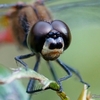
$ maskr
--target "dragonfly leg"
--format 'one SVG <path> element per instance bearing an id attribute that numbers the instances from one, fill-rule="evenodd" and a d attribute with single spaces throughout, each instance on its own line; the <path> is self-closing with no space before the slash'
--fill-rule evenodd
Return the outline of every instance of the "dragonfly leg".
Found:
<path id="1" fill-rule="evenodd" d="M 29 83 L 28 84 L 26 92 L 29 93 L 33 93 L 36 92 L 32 89 L 34 89 L 35 81 L 34 79 L 30 79 Z M 39 65 L 40 61 L 40 55 L 37 55 L 39 56 L 35 56 L 37 57 L 37 61 L 36 62 L 33 70 L 37 72 L 38 70 Z M 38 90 L 37 89 L 37 91 L 38 91 Z M 31 98 L 31 95 L 30 96 Z"/>
<path id="2" fill-rule="evenodd" d="M 71 72 L 72 72 L 79 78 L 80 82 L 87 85 L 87 88 L 91 87 L 90 86 L 88 83 L 84 82 L 79 72 L 73 68 L 68 66 L 69 65 L 63 64 L 68 68 L 69 68 Z"/>
<path id="3" fill-rule="evenodd" d="M 31 57 L 35 55 L 36 54 L 32 53 L 30 54 L 22 55 L 15 57 L 15 60 L 23 65 L 27 71 L 28 66 L 27 65 L 24 61 L 21 60 L 24 59 Z"/>
<path id="4" fill-rule="evenodd" d="M 50 61 L 47 61 L 47 63 L 49 66 L 51 72 L 55 81 L 57 82 L 58 80 L 57 76 L 52 64 L 51 65 Z"/>
<path id="5" fill-rule="evenodd" d="M 69 68 L 68 67 L 67 68 L 65 64 L 58 59 L 55 61 L 67 72 L 68 76 L 63 77 L 58 80 L 58 83 L 60 87 L 60 91 L 62 91 L 62 86 L 61 81 L 62 81 L 66 80 L 72 76 L 72 74 Z"/>
<path id="6" fill-rule="evenodd" d="M 88 89 L 90 86 L 88 83 L 84 82 L 81 76 L 78 71 L 73 68 L 70 67 L 62 62 L 58 59 L 57 60 L 57 61 L 62 67 L 65 71 L 67 71 L 68 75 L 69 75 L 68 71 L 65 69 L 71 70 L 69 71 L 73 73 L 79 78 L 79 79 L 81 83 L 88 85 L 87 86 Z M 68 78 L 64 77 L 64 78 L 59 79 L 60 82 L 65 80 L 69 78 L 68 76 Z M 71 76 L 72 75 L 70 75 L 70 76 Z"/>

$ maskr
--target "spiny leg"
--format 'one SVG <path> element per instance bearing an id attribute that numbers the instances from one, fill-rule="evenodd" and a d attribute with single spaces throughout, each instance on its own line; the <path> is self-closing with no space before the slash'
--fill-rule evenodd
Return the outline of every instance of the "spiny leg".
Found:
<path id="1" fill-rule="evenodd" d="M 81 76 L 78 71 L 70 67 L 64 63 L 62 62 L 58 59 L 57 60 L 58 63 L 62 63 L 63 66 L 62 66 L 65 71 L 66 71 L 66 68 L 70 70 L 70 72 L 72 72 L 79 78 L 80 82 L 87 85 L 87 88 L 91 87 L 90 86 L 88 83 L 84 82 Z M 59 79 L 60 81 L 60 82 L 65 80 L 67 80 L 63 78 L 61 79 L 63 80 Z M 64 66 L 65 66 L 65 67 L 64 68 Z"/>
<path id="2" fill-rule="evenodd" d="M 63 77 L 58 80 L 58 84 L 60 85 L 60 91 L 62 91 L 62 86 L 61 81 L 62 81 L 66 80 L 72 76 L 72 74 L 69 68 L 67 67 L 66 66 L 63 62 L 58 59 L 55 61 L 67 72 L 68 76 Z"/>
<path id="3" fill-rule="evenodd" d="M 31 53 L 31 54 L 22 55 L 15 57 L 15 60 L 23 65 L 27 71 L 28 66 L 27 65 L 24 61 L 21 60 L 24 59 L 31 57 L 35 55 L 35 53 Z"/>
<path id="4" fill-rule="evenodd" d="M 57 76 L 52 64 L 51 65 L 50 61 L 47 61 L 47 63 L 49 66 L 51 72 L 55 81 L 57 82 L 58 80 Z"/>
<path id="5" fill-rule="evenodd" d="M 33 93 L 36 92 L 32 89 L 34 89 L 35 80 L 34 79 L 30 79 L 29 83 L 28 84 L 26 92 L 29 93 Z M 37 61 L 36 62 L 33 70 L 37 72 L 38 70 L 39 65 L 40 61 L 40 55 L 35 56 L 37 57 Z M 33 95 L 30 95 L 30 99 L 31 97 Z M 37 91 L 38 91 L 38 90 L 37 89 Z"/>
<path id="6" fill-rule="evenodd" d="M 15 57 L 15 60 L 23 65 L 27 71 L 28 66 L 27 65 L 24 61 L 21 60 L 24 59 L 34 56 L 35 55 L 36 55 L 37 59 L 34 69 L 36 72 L 38 70 L 38 66 L 40 61 L 40 55 L 37 55 L 32 53 L 33 54 L 28 54 Z M 29 84 L 28 84 L 26 92 L 29 93 L 33 93 L 35 91 L 31 91 L 32 88 L 33 90 L 35 81 L 32 79 L 30 79 Z M 30 95 L 29 98 L 29 100 L 31 100 L 31 96 L 33 95 Z"/>
<path id="7" fill-rule="evenodd" d="M 66 67 L 70 69 L 71 73 L 72 72 L 79 78 L 80 82 L 87 85 L 87 88 L 91 87 L 90 86 L 88 83 L 84 82 L 81 76 L 78 71 L 71 67 L 70 67 L 67 65 L 63 63 Z"/>
<path id="8" fill-rule="evenodd" d="M 24 61 L 21 60 L 24 59 L 31 57 L 35 55 L 35 53 L 30 53 L 32 54 L 28 54 L 15 57 L 15 60 L 23 65 L 27 71 L 28 66 L 27 65 Z M 29 100 L 31 99 L 31 95 L 29 98 Z"/>

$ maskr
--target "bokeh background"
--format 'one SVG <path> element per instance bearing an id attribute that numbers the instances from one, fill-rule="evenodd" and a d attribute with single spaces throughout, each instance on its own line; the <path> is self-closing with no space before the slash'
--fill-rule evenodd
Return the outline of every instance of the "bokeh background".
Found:
<path id="1" fill-rule="evenodd" d="M 90 86 L 89 91 L 91 91 L 92 94 L 100 95 L 100 0 L 48 0 L 47 2 L 46 0 L 46 5 L 51 11 L 54 17 L 54 19 L 58 19 L 62 20 L 67 23 L 70 28 L 72 35 L 72 40 L 71 44 L 67 50 L 60 56 L 60 59 L 67 64 L 71 66 L 79 71 L 81 75 L 84 80 L 85 81 L 90 84 L 91 88 Z M 1 63 L 7 67 L 9 68 L 12 67 L 17 67 L 14 57 L 20 55 L 29 53 L 31 51 L 25 50 L 21 51 L 13 44 L 3 44 L 1 45 L 0 46 L 0 63 Z M 73 77 L 68 80 L 63 82 L 63 86 L 64 90 L 71 100 L 77 100 L 78 97 L 83 87 L 83 83 L 82 85 L 74 74 L 73 73 Z M 47 100 L 45 99 L 52 100 L 60 100 L 60 99 L 56 94 L 54 91 L 49 90 L 38 94 L 39 95 L 33 95 L 34 100 Z M 46 76 L 50 79 L 52 79 L 52 77 L 46 64 L 44 60 L 42 59 L 39 70 L 39 73 L 41 73 Z M 61 77 L 65 75 L 66 73 L 55 63 L 53 63 L 58 77 Z M 35 62 L 35 58 L 28 58 L 30 59 L 26 59 L 25 62 L 28 63 L 29 67 L 32 68 L 33 68 Z M 2 0 L 4 1 L 0 1 L 0 3 L 15 3 L 19 0 Z M 26 88 L 28 81 L 28 79 L 24 79 L 20 80 L 25 87 Z M 96 98 L 96 100 L 99 100 L 100 98 Z M 21 0 L 24 1 L 26 0 Z"/>

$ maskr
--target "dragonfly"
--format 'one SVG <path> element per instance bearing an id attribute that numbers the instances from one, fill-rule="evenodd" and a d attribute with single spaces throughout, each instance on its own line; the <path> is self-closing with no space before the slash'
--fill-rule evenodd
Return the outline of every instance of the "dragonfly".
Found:
<path id="1" fill-rule="evenodd" d="M 85 83 L 89 88 L 89 84 L 83 81 L 83 80 L 78 71 L 71 67 L 66 64 L 59 59 L 59 56 L 69 47 L 71 40 L 71 36 L 70 27 L 66 24 L 66 20 L 65 22 L 60 20 L 54 19 L 53 19 L 51 14 L 45 6 L 44 3 L 45 2 L 41 0 L 37 0 L 37 1 L 33 3 L 33 5 L 23 3 L 11 4 L 2 4 L 0 5 L 0 9 L 6 8 L 10 8 L 10 10 L 5 14 L 3 16 L 10 20 L 10 27 L 8 28 L 11 28 L 12 32 L 11 32 L 14 38 L 14 40 L 10 38 L 10 41 L 14 41 L 15 40 L 19 47 L 21 46 L 27 48 L 32 52 L 29 54 L 22 55 L 15 57 L 15 60 L 25 66 L 26 71 L 28 67 L 27 64 L 22 60 L 29 58 L 33 56 L 36 56 L 37 60 L 33 69 L 34 70 L 38 72 L 39 62 L 40 64 L 40 58 L 43 57 L 46 61 L 47 62 L 51 72 L 53 76 L 55 81 L 59 84 L 61 88 L 60 91 L 62 91 L 62 86 L 61 82 L 65 80 L 66 80 L 72 76 L 72 73 L 74 73 L 84 85 Z M 52 11 L 56 12 L 61 11 L 62 13 L 65 9 L 67 10 L 72 8 L 83 7 L 90 7 L 92 6 L 96 8 L 96 7 L 100 5 L 100 2 L 97 0 L 98 2 L 90 0 L 92 1 L 90 2 L 84 1 L 80 2 L 68 3 L 64 0 L 62 4 L 61 4 L 60 0 L 57 5 L 49 5 L 56 0 L 52 1 L 53 0 L 49 1 L 46 1 L 46 2 Z M 57 77 L 53 68 L 51 61 L 55 61 L 65 70 L 68 75 L 59 79 Z M 35 80 L 31 79 L 30 80 L 26 90 L 28 94 L 29 93 L 33 93 L 38 92 L 43 90 L 39 89 L 34 90 L 34 88 Z M 99 19 L 98 15 L 97 18 L 98 19 Z M 59 15 L 59 13 L 56 14 Z M 77 17 L 75 14 L 74 15 Z"/>

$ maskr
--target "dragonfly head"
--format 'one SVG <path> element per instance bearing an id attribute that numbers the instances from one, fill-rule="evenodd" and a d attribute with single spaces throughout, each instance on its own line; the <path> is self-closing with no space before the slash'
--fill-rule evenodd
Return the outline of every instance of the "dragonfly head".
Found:
<path id="1" fill-rule="evenodd" d="M 41 54 L 45 60 L 53 60 L 57 59 L 60 55 L 61 53 L 62 55 L 63 51 L 67 49 L 69 45 L 71 40 L 71 36 L 70 31 L 67 25 L 63 22 L 59 20 L 55 20 L 51 22 L 41 21 L 37 22 L 32 28 L 29 34 L 28 38 L 28 42 L 29 48 L 33 51 L 41 53 Z"/>

